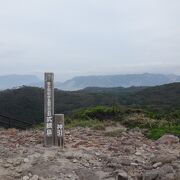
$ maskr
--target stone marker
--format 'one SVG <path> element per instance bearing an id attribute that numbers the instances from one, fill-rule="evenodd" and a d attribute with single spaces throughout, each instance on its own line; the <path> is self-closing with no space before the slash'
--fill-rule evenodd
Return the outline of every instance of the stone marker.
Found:
<path id="1" fill-rule="evenodd" d="M 55 146 L 60 146 L 58 147 L 64 148 L 64 114 L 55 114 L 54 118 L 55 122 L 54 120 L 55 127 L 54 125 L 55 129 L 54 130 L 55 138 Z"/>
<path id="2" fill-rule="evenodd" d="M 45 73 L 45 81 L 44 98 L 44 120 L 45 124 L 44 133 L 44 145 L 46 146 L 50 146 L 54 145 L 54 112 L 54 74 L 52 73 Z"/>

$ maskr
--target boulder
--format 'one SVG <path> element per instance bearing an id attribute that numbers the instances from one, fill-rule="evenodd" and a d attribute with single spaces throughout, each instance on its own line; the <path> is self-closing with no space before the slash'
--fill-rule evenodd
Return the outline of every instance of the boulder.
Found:
<path id="1" fill-rule="evenodd" d="M 118 172 L 118 174 L 116 179 L 119 180 L 128 180 L 128 175 L 125 171 L 121 170 Z"/>
<path id="2" fill-rule="evenodd" d="M 166 154 L 161 154 L 157 155 L 150 160 L 154 163 L 160 163 L 161 162 L 163 164 L 167 163 L 171 163 L 173 161 L 177 160 L 178 157 L 172 154 L 168 154 L 164 153 Z"/>
<path id="3" fill-rule="evenodd" d="M 29 180 L 30 179 L 29 176 L 25 176 L 21 179 L 25 180 Z"/>
<path id="4" fill-rule="evenodd" d="M 168 174 L 164 176 L 166 177 L 161 178 L 161 180 L 174 180 L 175 178 L 175 174 L 171 173 Z"/>
<path id="5" fill-rule="evenodd" d="M 179 143 L 179 138 L 173 135 L 165 135 L 163 136 L 156 141 L 156 143 L 160 144 L 169 145 L 175 144 Z"/>
<path id="6" fill-rule="evenodd" d="M 33 175 L 30 180 L 39 180 L 39 176 L 37 175 Z"/>
<path id="7" fill-rule="evenodd" d="M 158 169 L 150 170 L 151 171 L 146 171 L 143 175 L 143 180 L 163 180 L 161 179 L 166 180 L 166 179 L 168 180 L 172 180 L 169 178 L 175 177 L 175 173 L 172 167 L 173 166 L 168 165 L 164 165 L 164 166 Z"/>

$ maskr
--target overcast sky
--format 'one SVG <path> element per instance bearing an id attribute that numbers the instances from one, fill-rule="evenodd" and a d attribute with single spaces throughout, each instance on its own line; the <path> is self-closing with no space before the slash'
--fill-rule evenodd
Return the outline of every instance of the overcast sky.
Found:
<path id="1" fill-rule="evenodd" d="M 108 74 L 143 73 L 143 72 L 164 73 L 173 73 L 180 74 L 180 0 L 0 0 L 0 74 L 34 74 L 41 75 L 45 71 L 52 71 L 56 73 L 59 80 L 64 80 L 77 75 Z"/>

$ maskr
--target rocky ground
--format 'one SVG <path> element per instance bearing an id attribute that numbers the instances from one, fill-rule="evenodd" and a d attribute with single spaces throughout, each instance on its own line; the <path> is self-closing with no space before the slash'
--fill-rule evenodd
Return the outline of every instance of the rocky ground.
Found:
<path id="1" fill-rule="evenodd" d="M 43 147 L 43 131 L 39 130 L 23 131 L 18 131 L 13 129 L 0 131 L 0 180 L 14 180 L 18 179 L 27 180 L 96 180 L 102 179 L 109 180 L 142 180 L 180 180 L 180 145 L 178 137 L 166 135 L 156 141 L 146 139 L 141 132 L 135 131 L 123 132 L 120 137 L 113 137 L 105 136 L 103 131 L 95 131 L 88 129 L 76 128 L 66 131 L 65 147 L 63 151 L 57 147 L 47 148 Z"/>

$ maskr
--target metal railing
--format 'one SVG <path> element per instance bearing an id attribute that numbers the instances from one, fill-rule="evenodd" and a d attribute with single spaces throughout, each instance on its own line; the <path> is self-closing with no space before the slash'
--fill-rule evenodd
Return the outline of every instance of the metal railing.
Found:
<path id="1" fill-rule="evenodd" d="M 29 128 L 33 126 L 33 123 L 30 123 L 25 121 L 19 120 L 15 118 L 10 117 L 5 115 L 0 114 L 0 126 L 6 128 L 11 128 L 24 129 Z"/>

